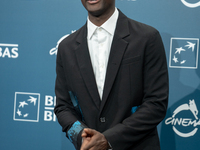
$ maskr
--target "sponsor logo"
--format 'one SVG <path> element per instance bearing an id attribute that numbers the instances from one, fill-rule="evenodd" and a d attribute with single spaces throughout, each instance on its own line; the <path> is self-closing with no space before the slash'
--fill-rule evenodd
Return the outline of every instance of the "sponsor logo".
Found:
<path id="1" fill-rule="evenodd" d="M 52 48 L 49 52 L 50 55 L 57 55 L 58 45 L 59 47 L 60 42 L 70 35 L 71 34 L 66 34 L 68 35 L 65 35 L 58 40 L 56 47 Z M 77 30 L 73 30 L 73 31 L 70 32 L 73 33 Z"/>
<path id="2" fill-rule="evenodd" d="M 189 100 L 189 104 L 183 104 L 176 108 L 173 113 L 172 117 L 170 117 L 165 120 L 165 124 L 168 125 L 172 125 L 172 128 L 175 133 L 181 137 L 185 137 L 184 138 L 193 136 L 197 133 L 198 129 L 198 125 L 200 125 L 200 119 L 198 119 L 198 111 L 197 107 L 195 103 L 195 100 Z M 182 118 L 183 114 L 185 117 L 186 118 Z"/>
<path id="3" fill-rule="evenodd" d="M 14 120 L 19 121 L 37 122 L 39 121 L 39 110 L 40 98 L 40 94 L 38 93 L 31 93 L 19 92 L 15 92 L 14 110 Z"/>
<path id="4" fill-rule="evenodd" d="M 5 58 L 17 58 L 19 54 L 18 53 L 18 44 L 6 44 L 0 43 L 0 57 Z"/>
<path id="5" fill-rule="evenodd" d="M 56 115 L 54 113 L 54 107 L 56 104 L 56 96 L 46 95 L 45 96 L 45 101 L 44 116 L 44 121 L 54 121 L 55 123 L 56 119 Z"/>
<path id="6" fill-rule="evenodd" d="M 16 121 L 20 121 L 35 122 L 39 122 L 39 116 L 41 115 L 40 112 L 44 112 L 44 118 L 43 116 L 44 121 L 48 121 L 48 122 L 52 121 L 55 122 L 56 120 L 56 116 L 54 113 L 54 107 L 56 103 L 56 96 L 46 95 L 42 98 L 44 101 L 44 109 L 42 109 L 40 108 L 40 104 L 41 94 L 39 93 L 35 93 L 19 92 L 15 92 L 14 105 L 14 112 L 13 119 Z"/>
<path id="7" fill-rule="evenodd" d="M 197 69 L 198 67 L 198 57 L 199 43 L 199 39 L 197 38 L 171 38 L 170 49 L 170 54 L 169 67 L 174 68 L 180 68 Z"/>
<path id="8" fill-rule="evenodd" d="M 182 3 L 186 6 L 190 8 L 195 8 L 200 6 L 200 1 L 199 1 L 195 3 L 190 3 L 185 0 L 181 0 Z"/>

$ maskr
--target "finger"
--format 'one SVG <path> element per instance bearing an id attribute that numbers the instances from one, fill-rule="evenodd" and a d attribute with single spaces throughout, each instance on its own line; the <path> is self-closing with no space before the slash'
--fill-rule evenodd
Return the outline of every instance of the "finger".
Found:
<path id="1" fill-rule="evenodd" d="M 93 135 L 97 133 L 97 131 L 92 129 L 87 128 L 83 130 L 85 131 L 84 132 L 87 134 L 92 136 Z"/>
<path id="2" fill-rule="evenodd" d="M 87 142 L 88 144 L 88 140 L 85 139 L 87 138 L 85 138 L 82 143 L 80 150 L 87 150 L 86 147 Z"/>
<path id="3" fill-rule="evenodd" d="M 103 143 L 98 143 L 97 145 L 97 143 L 93 146 L 90 148 L 89 149 L 90 150 L 108 150 L 110 148 L 107 142 L 101 142 Z M 87 150 L 88 150 L 88 149 L 87 149 Z"/>
<path id="4" fill-rule="evenodd" d="M 89 150 L 87 147 L 87 146 L 91 139 L 90 137 L 85 137 L 87 138 L 83 138 L 82 145 L 81 144 L 81 149 L 79 150 Z"/>
<path id="5" fill-rule="evenodd" d="M 84 143 L 86 144 L 82 144 L 81 149 L 82 150 L 89 150 L 94 146 L 90 145 L 88 144 L 90 143 Z"/>
<path id="6" fill-rule="evenodd" d="M 96 146 L 97 142 L 97 139 L 95 135 L 93 137 L 89 137 L 85 138 L 84 142 L 83 140 L 84 143 L 82 145 L 83 150 L 88 150 L 93 147 Z"/>
<path id="7" fill-rule="evenodd" d="M 87 141 L 91 140 L 91 137 L 82 137 L 83 142 L 85 140 L 89 140 Z"/>
<path id="8" fill-rule="evenodd" d="M 85 145 L 85 148 L 88 150 L 88 149 L 91 150 L 107 150 L 109 147 L 109 145 L 106 139 L 103 134 L 100 134 L 102 133 L 96 131 L 97 133 L 91 137 L 91 139 L 87 145 Z"/>
<path id="9" fill-rule="evenodd" d="M 87 137 L 87 133 L 83 130 L 81 136 L 83 137 Z"/>
<path id="10" fill-rule="evenodd" d="M 92 129 L 86 128 L 84 130 L 83 128 L 82 135 L 80 136 L 85 137 L 92 137 L 93 135 L 97 133 L 97 131 Z"/>
<path id="11" fill-rule="evenodd" d="M 96 146 L 92 147 L 88 150 L 108 150 L 108 148 L 102 147 L 94 147 Z"/>
<path id="12" fill-rule="evenodd" d="M 89 133 L 88 135 L 87 130 L 90 128 L 87 128 L 83 129 L 81 136 L 84 137 L 90 136 L 89 135 Z"/>

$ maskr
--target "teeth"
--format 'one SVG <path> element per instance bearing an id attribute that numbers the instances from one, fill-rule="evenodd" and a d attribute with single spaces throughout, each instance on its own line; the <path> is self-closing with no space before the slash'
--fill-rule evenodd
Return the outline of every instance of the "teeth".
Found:
<path id="1" fill-rule="evenodd" d="M 97 0 L 88 0 L 86 1 L 93 2 L 97 2 Z"/>

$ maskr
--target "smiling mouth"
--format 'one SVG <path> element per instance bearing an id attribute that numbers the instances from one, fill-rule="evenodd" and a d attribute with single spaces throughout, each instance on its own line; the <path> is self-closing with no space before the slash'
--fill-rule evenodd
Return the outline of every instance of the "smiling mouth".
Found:
<path id="1" fill-rule="evenodd" d="M 87 0 L 87 2 L 91 4 L 94 4 L 100 1 L 98 0 Z"/>

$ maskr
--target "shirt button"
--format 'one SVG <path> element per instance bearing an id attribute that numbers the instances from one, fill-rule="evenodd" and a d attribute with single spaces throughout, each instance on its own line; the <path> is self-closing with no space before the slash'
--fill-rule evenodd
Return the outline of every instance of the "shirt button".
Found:
<path id="1" fill-rule="evenodd" d="M 105 121 L 106 123 L 105 117 L 101 117 L 100 120 L 100 122 L 104 123 Z"/>

